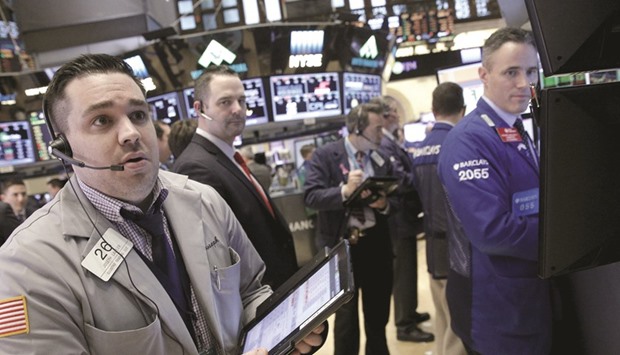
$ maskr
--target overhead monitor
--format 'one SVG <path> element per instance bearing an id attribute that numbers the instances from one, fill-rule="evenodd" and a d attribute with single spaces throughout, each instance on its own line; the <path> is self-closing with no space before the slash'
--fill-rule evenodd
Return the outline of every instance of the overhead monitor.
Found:
<path id="1" fill-rule="evenodd" d="M 163 122 L 169 125 L 183 118 L 179 96 L 177 92 L 172 92 L 161 95 L 147 98 L 147 101 L 151 107 L 152 118 Z"/>
<path id="2" fill-rule="evenodd" d="M 268 122 L 267 104 L 266 102 L 265 91 L 262 78 L 254 78 L 250 79 L 246 79 L 242 80 L 244 87 L 246 99 L 246 125 L 264 124 Z"/>
<path id="3" fill-rule="evenodd" d="M 540 56 L 545 75 L 550 76 L 555 74 L 606 69 L 620 68 L 620 1 L 614 0 L 569 1 L 559 0 L 525 0 L 526 7 Z"/>
<path id="4" fill-rule="evenodd" d="M 339 74 L 334 72 L 326 73 L 302 74 L 274 76 L 269 78 L 270 83 L 274 122 L 299 119 L 329 117 L 342 115 L 342 107 L 340 95 L 340 91 Z"/>
<path id="5" fill-rule="evenodd" d="M 375 31 L 368 28 L 363 28 L 352 26 L 343 27 L 338 46 L 338 53 L 340 57 L 342 65 L 346 70 L 376 74 L 382 74 L 388 54 L 389 54 L 393 44 L 393 40 L 387 38 L 392 37 L 388 32 L 380 30 Z"/>
<path id="6" fill-rule="evenodd" d="M 32 163 L 36 162 L 36 159 L 30 127 L 28 121 L 18 121 L 4 122 L 0 121 L 0 167 L 14 166 Z"/>
<path id="7" fill-rule="evenodd" d="M 343 74 L 343 91 L 344 111 L 345 115 L 349 113 L 351 109 L 360 104 L 368 102 L 373 98 L 382 95 L 382 79 L 380 75 L 345 72 Z"/>
<path id="8" fill-rule="evenodd" d="M 140 79 L 145 79 L 150 76 L 145 63 L 140 54 L 135 54 L 123 59 L 126 63 L 130 65 L 135 76 Z"/>
<path id="9" fill-rule="evenodd" d="M 197 118 L 198 116 L 195 111 L 193 104 L 195 100 L 194 93 L 194 88 L 187 88 L 183 90 L 183 95 L 185 106 L 186 111 L 189 118 Z"/>
<path id="10" fill-rule="evenodd" d="M 246 99 L 246 125 L 250 125 L 263 124 L 268 122 L 268 117 L 267 106 L 264 87 L 262 78 L 242 79 L 242 83 L 244 87 Z M 183 92 L 185 107 L 189 117 L 194 118 L 198 117 L 193 107 L 194 97 L 194 88 L 188 88 L 183 90 Z"/>
<path id="11" fill-rule="evenodd" d="M 48 144 L 53 140 L 49 129 L 46 122 L 44 115 L 42 111 L 33 111 L 28 114 L 28 119 L 31 125 L 32 134 L 34 146 L 33 146 L 35 153 L 37 161 L 43 161 L 50 160 L 51 158 L 48 151 Z"/>
<path id="12" fill-rule="evenodd" d="M 620 82 L 575 87 L 559 87 L 542 90 L 540 117 L 541 132 L 540 191 L 540 216 L 539 273 L 543 278 L 620 261 L 620 182 L 620 140 L 618 140 L 620 103 Z"/>

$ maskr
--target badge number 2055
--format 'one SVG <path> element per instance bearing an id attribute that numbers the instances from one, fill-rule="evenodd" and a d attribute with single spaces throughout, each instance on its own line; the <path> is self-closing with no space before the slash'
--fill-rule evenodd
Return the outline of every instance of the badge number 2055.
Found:
<path id="1" fill-rule="evenodd" d="M 475 168 L 477 169 L 472 169 L 462 170 L 458 171 L 459 179 L 459 181 L 465 181 L 481 179 L 487 179 L 489 176 L 489 168 Z"/>

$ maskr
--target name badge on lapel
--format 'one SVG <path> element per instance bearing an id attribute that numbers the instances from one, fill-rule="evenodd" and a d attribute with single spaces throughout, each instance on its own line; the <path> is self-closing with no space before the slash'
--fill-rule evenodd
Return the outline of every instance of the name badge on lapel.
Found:
<path id="1" fill-rule="evenodd" d="M 381 167 L 385 164 L 385 160 L 382 158 L 380 154 L 373 150 L 370 155 L 371 159 L 380 167 Z"/>
<path id="2" fill-rule="evenodd" d="M 521 142 L 522 142 L 522 138 L 517 129 L 516 128 L 512 128 L 498 127 L 496 130 L 500 138 L 504 143 Z"/>
<path id="3" fill-rule="evenodd" d="M 85 268 L 105 282 L 107 282 L 115 272 L 133 247 L 133 243 L 113 229 L 109 228 L 90 251 L 81 264 Z"/>

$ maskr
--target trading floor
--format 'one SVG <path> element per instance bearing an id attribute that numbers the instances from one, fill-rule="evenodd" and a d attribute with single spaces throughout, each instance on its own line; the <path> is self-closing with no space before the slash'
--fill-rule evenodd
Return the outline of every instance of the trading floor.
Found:
<path id="1" fill-rule="evenodd" d="M 423 312 L 429 312 L 431 315 L 431 320 L 421 324 L 421 328 L 428 332 L 433 332 L 434 308 L 429 287 L 429 278 L 426 267 L 425 241 L 421 239 L 418 243 L 418 296 L 419 302 L 418 311 Z M 389 323 L 386 329 L 389 349 L 391 355 L 433 355 L 434 342 L 428 343 L 418 343 L 398 341 L 396 338 L 396 330 L 393 319 L 393 303 Z M 330 335 L 326 343 L 316 354 L 319 355 L 329 355 L 333 354 L 333 326 L 334 316 L 329 319 L 330 325 Z M 362 343 L 360 347 L 360 355 L 365 355 L 364 346 L 365 340 L 363 328 L 360 333 Z M 360 319 L 364 316 L 360 309 Z"/>

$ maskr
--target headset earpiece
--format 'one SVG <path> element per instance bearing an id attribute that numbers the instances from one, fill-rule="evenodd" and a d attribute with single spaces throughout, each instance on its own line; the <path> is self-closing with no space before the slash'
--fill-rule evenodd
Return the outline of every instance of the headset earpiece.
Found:
<path id="1" fill-rule="evenodd" d="M 49 143 L 49 149 L 51 153 L 53 149 L 54 149 L 67 156 L 68 157 L 72 158 L 73 156 L 72 150 L 71 147 L 64 134 L 59 134 L 53 141 Z"/>

